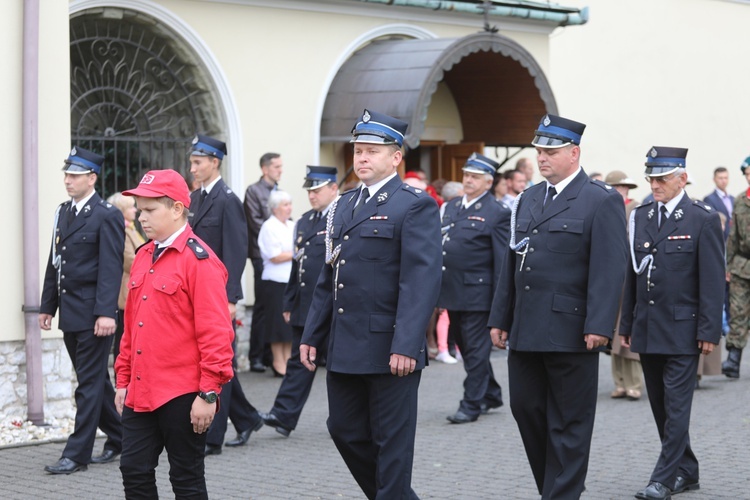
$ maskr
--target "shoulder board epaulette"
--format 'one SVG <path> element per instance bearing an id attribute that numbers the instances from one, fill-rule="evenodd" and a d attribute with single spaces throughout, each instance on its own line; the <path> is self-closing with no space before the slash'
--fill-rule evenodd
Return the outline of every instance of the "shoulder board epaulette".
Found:
<path id="1" fill-rule="evenodd" d="M 143 248 L 152 243 L 153 240 L 149 239 L 149 240 L 137 247 L 135 251 L 136 254 Z"/>
<path id="2" fill-rule="evenodd" d="M 652 205 L 654 202 L 654 200 L 651 200 L 643 202 L 635 207 L 635 209 L 637 209 L 648 206 Z"/>
<path id="3" fill-rule="evenodd" d="M 591 183 L 600 187 L 606 190 L 607 191 L 613 191 L 613 187 L 599 180 L 590 180 Z"/>
<path id="4" fill-rule="evenodd" d="M 208 250 L 194 238 L 188 238 L 187 242 L 187 246 L 191 249 L 198 259 L 202 260 L 208 258 L 209 256 Z"/>
<path id="5" fill-rule="evenodd" d="M 416 196 L 420 196 L 424 191 L 424 190 L 417 188 L 415 188 L 408 184 L 404 183 L 403 185 L 402 183 L 402 189 Z"/>
<path id="6" fill-rule="evenodd" d="M 356 186 L 358 187 L 349 190 L 341 194 L 340 197 L 342 198 L 347 195 L 351 193 L 356 192 L 362 188 L 360 186 Z"/>
<path id="7" fill-rule="evenodd" d="M 709 212 L 713 211 L 713 208 L 709 205 L 702 201 L 698 200 L 694 200 L 692 205 L 699 207 L 703 209 L 707 212 Z"/>

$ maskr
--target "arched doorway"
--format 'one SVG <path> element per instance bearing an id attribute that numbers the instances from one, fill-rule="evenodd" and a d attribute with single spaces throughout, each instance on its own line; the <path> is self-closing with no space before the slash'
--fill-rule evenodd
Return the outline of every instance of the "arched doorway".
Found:
<path id="1" fill-rule="evenodd" d="M 407 159 L 408 168 L 416 164 L 432 178 L 460 179 L 460 168 L 470 153 L 488 147 L 504 148 L 506 160 L 529 145 L 532 133 L 542 115 L 557 112 L 557 106 L 548 81 L 541 68 L 530 53 L 515 41 L 501 35 L 484 32 L 457 39 L 388 39 L 376 40 L 354 53 L 340 68 L 329 89 L 321 122 L 321 142 L 340 143 L 348 139 L 351 126 L 366 107 L 403 119 L 410 124 L 405 143 L 410 150 Z"/>
<path id="2" fill-rule="evenodd" d="M 106 161 L 98 186 L 104 196 L 134 186 L 148 169 L 171 168 L 187 173 L 187 150 L 196 133 L 200 132 L 226 139 L 227 121 L 212 78 L 201 61 L 195 59 L 187 44 L 173 31 L 152 16 L 124 8 L 107 7 L 82 10 L 72 15 L 70 21 L 71 89 L 71 134 L 73 143 L 105 155 Z"/>

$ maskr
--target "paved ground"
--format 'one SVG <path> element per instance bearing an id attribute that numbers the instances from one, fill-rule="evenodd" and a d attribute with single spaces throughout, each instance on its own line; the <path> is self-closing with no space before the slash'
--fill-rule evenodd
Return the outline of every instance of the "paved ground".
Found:
<path id="1" fill-rule="evenodd" d="M 413 482 L 413 487 L 421 498 L 448 499 L 538 499 L 514 421 L 507 406 L 493 411 L 473 424 L 451 425 L 444 418 L 456 410 L 462 388 L 463 366 L 434 363 L 424 372 L 420 390 L 420 408 Z M 253 435 L 248 445 L 239 449 L 225 448 L 223 455 L 207 458 L 208 491 L 214 499 L 321 499 L 364 498 L 342 462 L 329 437 L 325 425 L 327 410 L 324 374 L 319 374 L 297 430 L 287 440 L 268 427 Z M 685 500 L 750 499 L 750 362 L 745 360 L 742 379 L 733 382 L 722 377 L 707 377 L 695 396 L 691 431 L 693 447 L 701 463 L 701 490 L 680 495 Z M 609 356 L 601 356 L 599 397 L 590 467 L 583 499 L 625 499 L 646 484 L 659 451 L 658 440 L 646 397 L 637 402 L 610 399 L 611 383 Z M 64 444 L 50 444 L 0 449 L 0 497 L 11 499 L 123 499 L 120 473 L 116 463 L 91 467 L 86 471 L 67 476 L 54 476 L 43 473 L 43 466 L 57 461 Z M 252 402 L 263 412 L 270 408 L 280 381 L 269 374 L 242 373 L 239 377 Z M 494 351 L 492 358 L 495 372 L 504 389 L 507 385 L 506 352 Z M 158 471 L 159 490 L 164 498 L 172 497 L 167 475 L 167 463 L 164 455 Z M 99 439 L 96 450 L 104 443 Z"/>

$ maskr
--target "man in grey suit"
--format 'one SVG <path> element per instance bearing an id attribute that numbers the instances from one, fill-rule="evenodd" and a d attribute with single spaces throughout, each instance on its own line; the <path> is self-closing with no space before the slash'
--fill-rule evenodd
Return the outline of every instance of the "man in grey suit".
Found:
<path id="1" fill-rule="evenodd" d="M 584 488 L 596 407 L 599 353 L 613 335 L 627 262 L 627 247 L 624 205 L 618 192 L 600 181 L 591 181 L 579 164 L 581 151 L 579 145 L 585 124 L 547 114 L 542 120 L 532 143 L 536 148 L 540 173 L 547 180 L 525 190 L 515 202 L 511 222 L 511 248 L 495 294 L 489 322 L 493 342 L 500 348 L 510 347 L 508 358 L 510 404 L 521 434 L 538 490 L 543 499 L 578 498 Z"/>

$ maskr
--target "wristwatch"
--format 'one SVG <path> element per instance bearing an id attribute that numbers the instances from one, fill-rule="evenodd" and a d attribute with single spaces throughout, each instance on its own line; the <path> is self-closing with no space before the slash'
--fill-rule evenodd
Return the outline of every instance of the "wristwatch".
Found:
<path id="1" fill-rule="evenodd" d="M 204 392 L 200 391 L 198 395 L 201 399 L 205 400 L 208 404 L 212 404 L 216 402 L 218 398 L 218 394 L 214 391 Z"/>

